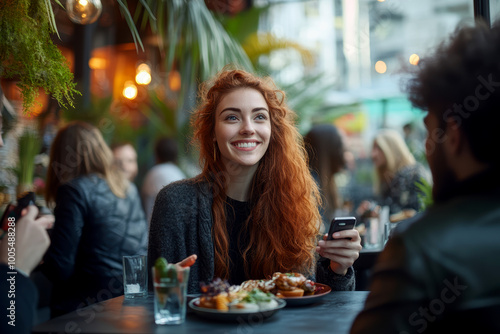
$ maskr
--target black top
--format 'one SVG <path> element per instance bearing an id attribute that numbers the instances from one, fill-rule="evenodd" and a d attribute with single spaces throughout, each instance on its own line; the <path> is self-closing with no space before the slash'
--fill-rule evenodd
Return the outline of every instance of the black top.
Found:
<path id="1" fill-rule="evenodd" d="M 251 210 L 250 206 L 248 202 L 241 202 L 227 197 L 225 209 L 226 213 L 226 219 L 229 238 L 229 255 L 231 263 L 229 279 L 229 283 L 233 285 L 238 285 L 247 279 L 245 274 L 242 253 L 247 246 L 249 241 L 248 232 L 243 230 L 243 227 L 250 214 Z"/>

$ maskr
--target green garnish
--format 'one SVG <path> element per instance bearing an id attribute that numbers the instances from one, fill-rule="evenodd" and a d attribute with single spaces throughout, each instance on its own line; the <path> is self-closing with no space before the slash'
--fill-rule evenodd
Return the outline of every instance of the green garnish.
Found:
<path id="1" fill-rule="evenodd" d="M 156 259 L 155 264 L 155 269 L 159 277 L 165 277 L 167 274 L 168 261 L 164 257 L 160 257 Z"/>
<path id="2" fill-rule="evenodd" d="M 273 295 L 270 293 L 266 293 L 258 289 L 254 289 L 248 293 L 248 295 L 243 298 L 243 301 L 246 302 L 250 303 L 267 302 L 271 301 L 273 299 Z"/>

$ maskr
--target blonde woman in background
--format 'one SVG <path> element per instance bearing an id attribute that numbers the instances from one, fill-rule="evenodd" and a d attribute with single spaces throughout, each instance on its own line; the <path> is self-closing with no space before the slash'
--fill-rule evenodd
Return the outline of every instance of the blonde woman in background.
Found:
<path id="1" fill-rule="evenodd" d="M 418 194 L 419 190 L 416 184 L 423 178 L 429 182 L 428 173 L 422 165 L 416 161 L 413 155 L 410 151 L 403 138 L 396 130 L 390 129 L 381 129 L 374 138 L 371 156 L 375 168 L 376 176 L 374 190 L 377 200 L 377 204 L 383 206 L 389 206 L 391 215 L 408 209 L 412 210 L 419 211 L 420 205 Z M 362 215 L 372 205 L 365 200 L 358 209 L 358 215 Z"/>

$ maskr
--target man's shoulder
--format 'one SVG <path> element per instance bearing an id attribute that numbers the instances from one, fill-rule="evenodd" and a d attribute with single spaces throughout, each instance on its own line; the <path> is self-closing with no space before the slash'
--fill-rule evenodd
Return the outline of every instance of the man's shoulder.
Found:
<path id="1" fill-rule="evenodd" d="M 400 222 L 393 232 L 393 236 L 399 236 L 406 239 L 432 239 L 437 235 L 445 235 L 449 236 L 455 233 L 462 234 L 470 230 L 473 225 L 483 225 L 493 223 L 496 219 L 500 219 L 500 207 L 498 204 L 500 200 L 500 196 L 488 197 L 477 195 L 469 195 L 471 196 L 456 197 L 444 203 L 437 204 L 407 220 Z M 500 233 L 500 225 L 498 228 Z"/>

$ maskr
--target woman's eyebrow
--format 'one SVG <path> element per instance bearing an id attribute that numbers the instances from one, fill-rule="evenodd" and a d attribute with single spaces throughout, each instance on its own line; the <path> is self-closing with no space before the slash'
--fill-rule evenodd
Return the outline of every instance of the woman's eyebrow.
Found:
<path id="1" fill-rule="evenodd" d="M 241 111 L 241 109 L 233 107 L 226 107 L 228 108 L 224 108 L 220 113 L 221 114 L 226 111 L 242 112 Z M 252 112 L 265 111 L 269 112 L 266 108 L 262 107 L 258 107 L 253 109 L 252 108 Z"/>
<path id="2" fill-rule="evenodd" d="M 226 111 L 230 111 L 241 112 L 241 110 L 239 108 L 229 107 L 224 109 L 219 113 L 221 114 Z"/>

